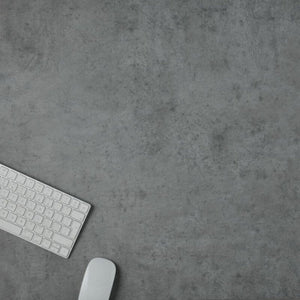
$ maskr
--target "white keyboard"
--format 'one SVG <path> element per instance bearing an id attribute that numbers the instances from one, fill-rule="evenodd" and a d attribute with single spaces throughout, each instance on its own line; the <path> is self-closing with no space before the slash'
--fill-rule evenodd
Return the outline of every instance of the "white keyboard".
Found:
<path id="1" fill-rule="evenodd" d="M 1 229 L 30 242 L 63 257 L 68 258 L 75 243 L 84 222 L 90 209 L 91 205 L 36 180 L 8 167 L 0 164 L 0 229 Z"/>

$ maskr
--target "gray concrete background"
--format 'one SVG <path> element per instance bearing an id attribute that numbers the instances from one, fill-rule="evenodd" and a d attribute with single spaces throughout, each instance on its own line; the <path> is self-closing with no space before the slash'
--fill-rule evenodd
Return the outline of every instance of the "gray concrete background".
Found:
<path id="1" fill-rule="evenodd" d="M 162 0 L 158 1 L 34 0 L 0 0 L 0 161 L 91 203 L 94 208 L 69 260 L 58 257 L 1 231 L 0 236 L 0 299 L 25 300 L 73 300 L 77 297 L 85 267 L 90 259 L 97 256 L 110 258 L 117 263 L 119 272 L 113 300 L 151 299 L 300 299 L 299 143 L 300 83 L 300 1 L 196 1 Z"/>

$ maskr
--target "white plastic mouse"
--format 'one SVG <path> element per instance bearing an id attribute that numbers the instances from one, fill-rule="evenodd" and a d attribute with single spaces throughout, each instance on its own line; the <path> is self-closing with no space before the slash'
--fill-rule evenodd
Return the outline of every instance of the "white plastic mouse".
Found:
<path id="1" fill-rule="evenodd" d="M 85 272 L 78 300 L 109 300 L 116 272 L 116 268 L 114 263 L 108 259 L 100 258 L 93 258 L 89 263 Z"/>

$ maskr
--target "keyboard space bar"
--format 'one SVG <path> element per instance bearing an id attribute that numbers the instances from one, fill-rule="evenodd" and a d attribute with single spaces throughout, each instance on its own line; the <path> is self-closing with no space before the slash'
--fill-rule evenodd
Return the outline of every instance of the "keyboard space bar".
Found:
<path id="1" fill-rule="evenodd" d="M 12 224 L 1 219 L 0 220 L 0 228 L 15 235 L 20 235 L 21 231 L 22 231 L 22 228 L 13 224 Z"/>

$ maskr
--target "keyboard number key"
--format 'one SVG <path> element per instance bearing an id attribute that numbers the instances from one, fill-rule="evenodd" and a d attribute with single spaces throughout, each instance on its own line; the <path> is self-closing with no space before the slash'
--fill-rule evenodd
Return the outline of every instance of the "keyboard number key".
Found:
<path id="1" fill-rule="evenodd" d="M 52 192 L 52 189 L 48 187 L 45 187 L 43 191 L 43 194 L 47 196 L 51 196 Z"/>
<path id="2" fill-rule="evenodd" d="M 10 179 L 15 180 L 16 176 L 17 178 L 17 173 L 11 170 L 9 170 L 7 175 L 5 176 Z"/>
<path id="3" fill-rule="evenodd" d="M 24 176 L 20 174 L 19 174 L 16 179 L 16 182 L 20 184 L 24 184 L 25 180 L 26 180 L 25 176 Z"/>
<path id="4" fill-rule="evenodd" d="M 79 201 L 75 199 L 73 199 L 72 198 L 71 203 L 70 205 L 74 208 L 78 208 L 79 206 Z"/>
<path id="5" fill-rule="evenodd" d="M 52 195 L 52 198 L 57 201 L 60 199 L 62 194 L 60 192 L 56 191 L 54 191 Z"/>
<path id="6" fill-rule="evenodd" d="M 33 189 L 38 192 L 41 193 L 43 191 L 44 185 L 38 182 L 35 183 L 37 184 L 35 184 Z"/>
<path id="7" fill-rule="evenodd" d="M 27 178 L 25 184 L 26 187 L 30 188 L 30 189 L 34 187 L 34 180 L 33 180 L 29 178 Z"/>
<path id="8" fill-rule="evenodd" d="M 67 196 L 68 195 L 64 195 L 61 197 L 61 201 L 65 204 L 68 205 L 70 202 L 71 197 Z"/>

